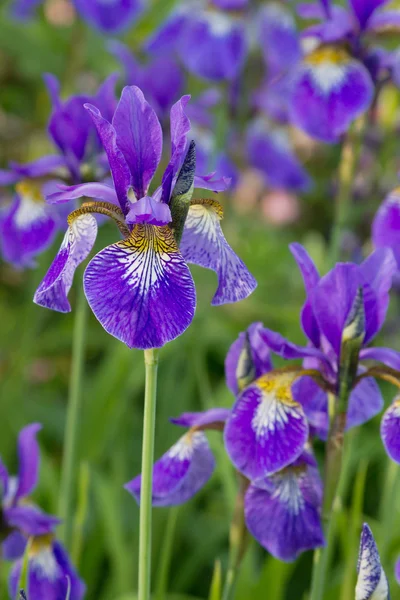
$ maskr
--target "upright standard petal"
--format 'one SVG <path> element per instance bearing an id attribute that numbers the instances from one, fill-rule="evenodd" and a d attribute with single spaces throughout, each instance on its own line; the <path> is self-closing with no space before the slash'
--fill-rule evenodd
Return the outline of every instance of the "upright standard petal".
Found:
<path id="1" fill-rule="evenodd" d="M 372 225 L 372 239 L 376 248 L 391 248 L 397 263 L 397 268 L 400 269 L 400 187 L 398 187 L 387 196 L 375 216 Z"/>
<path id="2" fill-rule="evenodd" d="M 244 264 L 228 244 L 221 230 L 220 221 L 223 216 L 222 208 L 217 201 L 210 200 L 196 200 L 189 210 L 184 229 L 180 249 L 184 258 L 187 262 L 196 264 L 215 271 L 218 277 L 218 287 L 212 301 L 213 306 L 231 302 L 236 302 L 246 298 L 256 289 L 257 283 Z"/>
<path id="3" fill-rule="evenodd" d="M 117 135 L 117 145 L 123 154 L 130 170 L 131 176 L 130 182 L 137 199 L 144 197 L 161 158 L 162 148 L 162 133 L 161 126 L 155 112 L 145 99 L 141 90 L 135 86 L 128 86 L 124 88 L 112 122 Z"/>
<path id="4" fill-rule="evenodd" d="M 125 219 L 128 224 L 145 223 L 161 226 L 169 224 L 172 220 L 170 208 L 167 204 L 156 200 L 150 196 L 145 196 L 133 203 Z"/>
<path id="5" fill-rule="evenodd" d="M 294 18 L 289 9 L 275 2 L 274 2 L 262 8 L 259 16 L 260 22 L 260 29 L 259 38 L 264 57 L 265 62 L 271 68 L 283 70 L 287 69 L 294 65 L 301 57 L 301 48 Z"/>
<path id="6" fill-rule="evenodd" d="M 194 496 L 209 480 L 215 467 L 215 461 L 204 433 L 197 431 L 189 431 L 165 454 L 154 464 L 153 473 L 153 493 L 152 500 L 153 506 L 171 506 L 184 503 Z M 124 486 L 134 497 L 140 503 L 141 476 L 140 475 Z"/>
<path id="7" fill-rule="evenodd" d="M 129 346 L 142 349 L 160 347 L 179 336 L 190 324 L 194 315 L 196 301 L 194 284 L 191 274 L 180 253 L 170 228 L 141 224 L 135 226 L 129 238 L 107 247 L 93 258 L 86 269 L 84 277 L 85 294 L 94 313 L 106 331 Z"/>
<path id="8" fill-rule="evenodd" d="M 186 114 L 185 109 L 190 99 L 189 94 L 182 97 L 179 101 L 172 106 L 170 114 L 171 155 L 169 163 L 164 173 L 162 180 L 162 202 L 169 203 L 173 179 L 178 172 L 182 165 L 187 147 L 187 135 L 190 130 L 190 121 Z"/>
<path id="9" fill-rule="evenodd" d="M 303 247 L 299 243 L 294 243 L 289 246 L 290 250 L 294 257 L 301 272 L 306 292 L 306 300 L 303 306 L 301 316 L 302 327 L 304 332 L 317 349 L 320 345 L 320 333 L 317 321 L 313 311 L 311 302 L 309 297 L 312 291 L 318 284 L 320 277 L 315 265 L 311 258 Z"/>
<path id="10" fill-rule="evenodd" d="M 308 426 L 306 417 L 300 404 L 294 401 L 291 390 L 295 377 L 294 372 L 272 372 L 261 377 L 243 391 L 233 407 L 231 415 L 226 424 L 224 434 L 227 452 L 236 468 L 252 481 L 256 480 L 278 471 L 291 463 L 299 457 L 302 452 L 308 436 Z"/>
<path id="11" fill-rule="evenodd" d="M 371 530 L 365 522 L 362 530 L 357 568 L 358 577 L 357 579 L 355 600 L 389 600 L 390 594 L 387 579 L 382 567 L 378 550 Z"/>
<path id="12" fill-rule="evenodd" d="M 372 101 L 374 90 L 373 82 L 366 68 L 359 62 L 351 57 L 344 51 L 334 47 L 324 46 L 309 54 L 297 68 L 293 76 L 290 104 L 290 117 L 292 122 L 311 136 L 326 142 L 335 142 L 348 128 L 353 120 L 367 110 Z"/>
<path id="13" fill-rule="evenodd" d="M 239 393 L 238 376 L 242 373 L 251 370 L 253 376 L 253 380 L 257 379 L 266 373 L 272 370 L 272 364 L 270 350 L 268 346 L 260 336 L 260 332 L 263 328 L 263 324 L 259 322 L 251 324 L 246 332 L 242 332 L 231 346 L 227 354 L 225 361 L 225 374 L 228 387 L 235 396 Z M 243 361 L 250 361 L 251 365 L 242 365 Z M 251 356 L 246 356 L 248 351 Z"/>
<path id="14" fill-rule="evenodd" d="M 350 5 L 353 9 L 354 13 L 357 18 L 362 29 L 366 26 L 369 19 L 376 9 L 380 6 L 385 4 L 390 0 L 349 0 Z"/>
<path id="15" fill-rule="evenodd" d="M 66 233 L 58 253 L 46 275 L 37 290 L 34 297 L 34 302 L 39 305 L 61 312 L 69 312 L 71 308 L 67 297 L 71 287 L 75 271 L 78 265 L 82 263 L 87 257 L 92 249 L 97 235 L 97 223 L 93 215 L 87 214 L 82 214 L 71 223 Z"/>
<path id="16" fill-rule="evenodd" d="M 39 448 L 36 436 L 38 432 L 42 427 L 39 423 L 34 423 L 22 429 L 18 438 L 18 453 L 19 463 L 17 487 L 14 498 L 15 501 L 30 494 L 36 485 L 38 477 L 39 463 Z"/>
<path id="17" fill-rule="evenodd" d="M 143 7 L 143 0 L 72 0 L 79 14 L 91 25 L 102 32 L 111 34 L 115 34 L 130 27 L 134 21 L 139 15 Z"/>
<path id="18" fill-rule="evenodd" d="M 319 476 L 317 468 L 297 461 L 296 466 L 290 466 L 283 470 L 262 480 L 259 488 L 256 482 L 249 486 L 245 499 L 245 516 L 246 524 L 251 534 L 275 557 L 284 561 L 293 561 L 301 552 L 319 547 L 325 544 L 320 514 L 322 491 L 322 482 Z"/>
<path id="19" fill-rule="evenodd" d="M 263 122 L 258 119 L 248 127 L 246 139 L 246 151 L 249 164 L 262 173 L 265 178 L 267 185 L 275 187 L 298 191 L 305 191 L 311 186 L 311 180 L 308 174 L 293 150 L 288 134 L 282 129 L 268 129 Z"/>
<path id="20" fill-rule="evenodd" d="M 400 464 L 400 397 L 397 397 L 389 408 L 385 411 L 381 424 L 381 435 L 383 443 L 387 453 L 392 460 Z"/>
<path id="21" fill-rule="evenodd" d="M 1 250 L 4 260 L 19 268 L 30 267 L 34 265 L 34 258 L 43 251 L 52 243 L 58 227 L 58 220 L 53 207 L 46 205 L 43 198 L 41 190 L 34 185 L 26 182 L 20 182 L 16 188 L 17 192 L 11 204 L 5 211 L 0 220 L 0 240 Z"/>
<path id="22" fill-rule="evenodd" d="M 31 544 L 28 563 L 28 578 L 29 600 L 41 600 L 45 598 L 55 600 L 65 600 L 70 585 L 70 591 L 69 600 L 82 600 L 85 592 L 85 586 L 72 564 L 68 555 L 60 543 L 52 540 L 50 535 L 33 537 Z M 9 585 L 10 598 L 15 598 L 18 588 L 24 559 L 20 559 L 14 565 L 10 574 Z"/>

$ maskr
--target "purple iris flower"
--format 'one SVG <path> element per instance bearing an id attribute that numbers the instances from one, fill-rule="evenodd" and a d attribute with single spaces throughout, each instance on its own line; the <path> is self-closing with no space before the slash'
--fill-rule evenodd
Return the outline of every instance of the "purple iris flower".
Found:
<path id="1" fill-rule="evenodd" d="M 170 55 L 162 55 L 153 57 L 145 64 L 141 64 L 127 46 L 118 41 L 113 41 L 108 44 L 110 50 L 120 62 L 124 69 L 124 80 L 126 85 L 135 85 L 140 88 L 156 112 L 161 121 L 166 120 L 169 116 L 169 112 L 172 106 L 182 95 L 185 83 L 185 78 L 181 68 L 176 58 Z"/>
<path id="2" fill-rule="evenodd" d="M 379 389 L 373 377 L 369 377 L 363 362 L 370 361 L 382 364 L 381 370 L 386 368 L 400 370 L 400 353 L 388 348 L 369 348 L 369 344 L 382 327 L 385 319 L 389 301 L 389 292 L 397 267 L 391 250 L 387 248 L 375 250 L 362 264 L 340 263 L 324 276 L 320 277 L 314 264 L 304 248 L 298 244 L 292 244 L 290 248 L 297 262 L 305 284 L 306 298 L 301 315 L 302 328 L 308 339 L 308 345 L 304 347 L 292 343 L 279 334 L 264 328 L 260 335 L 271 350 L 286 359 L 303 358 L 305 368 L 317 368 L 334 389 L 338 391 L 341 350 L 342 341 L 347 337 L 348 321 L 358 301 L 364 314 L 365 324 L 359 355 L 358 376 L 349 398 L 347 417 L 347 428 L 362 424 L 381 411 L 383 402 Z M 315 433 L 325 440 L 328 430 L 328 394 L 309 377 L 302 377 L 292 385 L 293 396 L 302 406 Z M 400 457 L 395 433 L 400 424 L 396 401 L 388 410 L 382 422 L 382 436 L 389 455 Z"/>
<path id="3" fill-rule="evenodd" d="M 222 429 L 229 413 L 229 409 L 218 408 L 198 413 L 185 413 L 171 421 L 177 425 L 190 428 L 153 466 L 153 506 L 171 506 L 181 504 L 189 500 L 208 482 L 215 468 L 215 460 L 208 443 L 204 430 L 211 429 Z M 141 474 L 124 486 L 134 497 L 140 503 Z"/>
<path id="4" fill-rule="evenodd" d="M 66 179 L 77 183 L 81 181 L 85 170 L 90 167 L 99 176 L 105 173 L 99 162 L 99 158 L 103 151 L 94 126 L 82 104 L 90 101 L 104 112 L 106 117 L 112 115 L 116 105 L 114 89 L 116 79 L 115 75 L 110 76 L 99 89 L 95 97 L 83 96 L 73 96 L 64 102 L 59 98 L 59 83 L 53 75 L 46 75 L 45 80 L 52 102 L 52 113 L 49 120 L 48 133 L 60 154 L 45 156 L 27 164 L 10 163 L 8 170 L 0 170 L 0 186 L 15 185 L 15 191 L 12 201 L 0 214 L 0 245 L 3 257 L 8 262 L 19 268 L 34 266 L 36 256 L 46 249 L 52 242 L 55 235 L 64 225 L 66 215 L 63 207 L 51 206 L 45 203 L 44 198 L 57 190 L 57 184 Z"/>
<path id="5" fill-rule="evenodd" d="M 299 12 L 301 16 L 322 21 L 304 30 L 303 35 L 319 39 L 322 45 L 307 55 L 291 72 L 291 85 L 289 113 L 291 122 L 305 131 L 311 136 L 326 142 L 334 142 L 347 130 L 352 121 L 368 109 L 373 99 L 375 83 L 379 80 L 381 71 L 379 60 L 380 53 L 368 46 L 367 34 L 382 31 L 392 26 L 398 28 L 400 21 L 400 11 L 383 11 L 379 8 L 388 2 L 384 0 L 349 0 L 349 9 L 335 5 L 329 1 L 300 5 Z M 349 51 L 343 49 L 345 44 Z M 387 68 L 383 62 L 382 67 Z"/>
<path id="6" fill-rule="evenodd" d="M 263 119 L 258 118 L 249 125 L 247 130 L 246 149 L 248 163 L 262 174 L 265 179 L 265 183 L 271 187 L 282 188 L 295 191 L 305 191 L 309 189 L 311 185 L 311 181 L 310 177 L 293 150 L 288 132 L 283 128 L 269 128 Z"/>
<path id="7" fill-rule="evenodd" d="M 0 486 L 1 508 L 2 552 L 3 557 L 7 560 L 16 560 L 23 554 L 27 538 L 36 535 L 45 535 L 53 532 L 59 521 L 56 517 L 44 513 L 27 499 L 36 486 L 39 472 L 39 449 L 35 434 L 41 429 L 41 424 L 35 423 L 22 428 L 18 438 L 18 446 L 19 468 L 17 476 L 10 476 L 4 464 L 0 460 Z"/>
<path id="8" fill-rule="evenodd" d="M 72 0 L 75 7 L 78 13 L 88 24 L 102 32 L 109 34 L 113 34 L 118 33 L 130 27 L 140 14 L 144 6 L 144 0 Z M 14 0 L 12 7 L 12 14 L 17 18 L 24 20 L 32 18 L 35 10 L 40 4 L 43 4 L 43 0 Z"/>
<path id="9" fill-rule="evenodd" d="M 356 589 L 355 600 L 390 600 L 390 595 L 388 581 L 385 573 L 382 567 L 378 549 L 371 530 L 369 526 L 365 523 L 362 529 L 357 569 L 358 576 L 357 580 Z"/>
<path id="10" fill-rule="evenodd" d="M 29 600 L 65 600 L 68 596 L 69 600 L 81 600 L 85 592 L 85 586 L 72 564 L 68 555 L 62 545 L 53 539 L 51 535 L 34 536 L 30 544 L 28 563 L 28 580 Z M 22 557 L 14 565 L 9 576 L 9 592 L 11 598 L 16 598 L 23 562 Z M 69 597 L 67 593 L 69 588 Z"/>
<path id="11" fill-rule="evenodd" d="M 186 262 L 191 262 L 216 271 L 219 282 L 212 304 L 240 301 L 254 290 L 256 283 L 242 262 L 229 246 L 220 227 L 222 207 L 214 200 L 189 200 L 195 186 L 218 191 L 226 188 L 226 179 L 215 180 L 212 175 L 194 176 L 195 152 L 193 143 L 188 146 L 187 135 L 191 124 L 184 111 L 190 96 L 184 96 L 171 108 L 171 158 L 162 178 L 162 185 L 150 195 L 149 186 L 160 161 L 162 150 L 162 131 L 158 118 L 138 87 L 125 87 L 111 123 L 91 104 L 86 107 L 94 122 L 107 154 L 114 184 L 90 183 L 68 187 L 48 199 L 54 202 L 63 202 L 84 196 L 97 199 L 84 205 L 69 216 L 69 228 L 56 258 L 33 298 L 37 304 L 62 312 L 71 310 L 67 297 L 76 267 L 87 257 L 93 246 L 97 231 L 96 221 L 91 213 L 99 212 L 113 218 L 125 238 L 99 252 L 90 262 L 85 271 L 84 286 L 87 299 L 94 313 L 107 332 L 126 343 L 129 347 L 146 348 L 159 347 L 180 335 L 190 324 L 194 315 L 196 300 L 194 283 Z M 179 248 L 174 235 L 177 225 L 170 196 L 187 200 Z"/>
<path id="12" fill-rule="evenodd" d="M 174 12 L 153 36 L 149 40 L 146 47 L 149 52 L 154 53 L 175 52 L 189 71 L 210 81 L 232 80 L 239 74 L 243 66 L 247 53 L 247 39 L 243 17 L 240 13 L 246 8 L 246 2 L 222 2 L 218 0 L 213 0 L 208 3 L 203 0 L 194 0 Z"/>
<path id="13" fill-rule="evenodd" d="M 395 189 L 387 196 L 375 215 L 372 225 L 372 238 L 375 248 L 381 248 L 390 247 L 396 260 L 398 269 L 400 269 L 400 187 Z"/>

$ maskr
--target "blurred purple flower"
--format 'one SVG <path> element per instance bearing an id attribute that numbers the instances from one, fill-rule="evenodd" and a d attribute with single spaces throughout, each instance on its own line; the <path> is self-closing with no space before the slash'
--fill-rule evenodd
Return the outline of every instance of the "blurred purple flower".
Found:
<path id="1" fill-rule="evenodd" d="M 213 1 L 208 5 L 202 0 L 186 3 L 184 8 L 177 9 L 150 39 L 146 45 L 146 49 L 152 53 L 175 52 L 189 71 L 210 81 L 231 80 L 236 77 L 242 68 L 247 54 L 247 39 L 243 19 L 230 11 L 233 3 Z M 235 2 L 235 8 L 242 11 L 245 7 L 245 2 Z"/>
<path id="2" fill-rule="evenodd" d="M 19 468 L 17 476 L 10 476 L 5 465 L 0 460 L 0 491 L 2 518 L 1 526 L 4 536 L 2 546 L 2 555 L 7 560 L 15 560 L 23 554 L 27 538 L 34 535 L 44 535 L 53 532 L 60 519 L 44 513 L 32 503 L 28 502 L 27 498 L 36 487 L 39 469 L 39 449 L 35 434 L 41 429 L 41 424 L 35 423 L 22 428 L 18 438 L 18 446 Z"/>
<path id="3" fill-rule="evenodd" d="M 374 218 L 372 225 L 372 240 L 376 248 L 391 248 L 397 263 L 398 270 L 400 270 L 400 187 L 393 190 L 385 199 L 378 210 Z"/>
<path id="4" fill-rule="evenodd" d="M 81 600 L 85 592 L 85 586 L 72 564 L 66 551 L 58 541 L 53 540 L 52 535 L 33 536 L 29 551 L 28 568 L 28 580 L 29 600 L 66 600 L 69 585 L 70 593 L 69 600 Z M 23 562 L 22 557 L 14 565 L 10 573 L 9 582 L 9 592 L 11 598 L 16 598 Z"/>
<path id="5" fill-rule="evenodd" d="M 90 213 L 100 212 L 114 219 L 126 239 L 100 251 L 87 266 L 84 277 L 85 293 L 92 310 L 107 332 L 126 343 L 129 347 L 146 348 L 159 347 L 180 335 L 192 322 L 196 301 L 194 283 L 186 262 L 191 262 L 217 271 L 219 282 L 212 304 L 238 301 L 248 296 L 256 286 L 255 280 L 225 240 L 219 224 L 223 210 L 217 202 L 210 200 L 193 201 L 189 208 L 193 186 L 216 191 L 226 189 L 226 179 L 214 180 L 213 175 L 195 176 L 195 148 L 193 142 L 188 146 L 187 136 L 191 124 L 184 111 L 190 96 L 184 96 L 171 108 L 171 157 L 162 179 L 162 184 L 150 197 L 148 189 L 160 161 L 162 150 L 162 131 L 157 116 L 138 87 L 125 87 L 110 124 L 93 105 L 86 105 L 96 127 L 108 157 L 114 185 L 91 183 L 68 187 L 49 197 L 49 201 L 61 203 L 84 196 L 102 201 L 87 204 L 69 216 L 69 227 L 58 255 L 37 291 L 34 299 L 37 304 L 63 312 L 71 310 L 67 297 L 76 267 L 87 257 L 93 246 L 97 232 L 96 221 Z M 174 189 L 177 196 L 188 197 L 188 210 L 179 249 L 169 224 L 172 220 L 170 201 Z"/>

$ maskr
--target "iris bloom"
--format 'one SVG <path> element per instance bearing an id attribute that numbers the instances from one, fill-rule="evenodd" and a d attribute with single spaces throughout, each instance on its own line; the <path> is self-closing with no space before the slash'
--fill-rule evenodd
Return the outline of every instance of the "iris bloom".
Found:
<path id="1" fill-rule="evenodd" d="M 303 358 L 305 368 L 317 369 L 330 385 L 333 393 L 337 394 L 340 384 L 341 349 L 350 327 L 349 320 L 356 304 L 363 315 L 364 326 L 360 342 L 357 372 L 349 399 L 347 417 L 347 428 L 360 425 L 382 411 L 383 401 L 374 377 L 391 377 L 397 383 L 400 367 L 400 353 L 388 348 L 368 347 L 384 323 L 389 302 L 389 293 L 397 266 L 391 250 L 387 248 L 376 250 L 362 264 L 339 263 L 321 279 L 313 262 L 302 246 L 292 243 L 291 250 L 302 274 L 306 291 L 306 299 L 300 316 L 303 330 L 308 339 L 308 345 L 303 347 L 292 343 L 276 332 L 264 328 L 260 335 L 272 351 L 287 359 Z M 319 386 L 309 377 L 301 377 L 292 388 L 294 398 L 302 405 L 313 431 L 325 440 L 328 430 L 328 396 L 326 391 Z M 389 455 L 396 460 L 400 460 L 396 433 L 399 429 L 400 415 L 397 398 L 386 413 L 382 422 L 382 437 Z M 372 362 L 371 369 L 366 367 Z"/>
<path id="2" fill-rule="evenodd" d="M 196 0 L 185 3 L 184 7 L 175 11 L 152 37 L 145 46 L 150 53 L 175 52 L 189 71 L 210 81 L 232 80 L 238 75 L 242 68 L 247 54 L 247 41 L 244 21 L 242 13 L 247 8 L 248 0 L 213 0 L 209 4 L 203 0 Z"/>
<path id="3" fill-rule="evenodd" d="M 85 592 L 85 586 L 72 564 L 67 553 L 60 543 L 54 540 L 51 534 L 32 537 L 28 553 L 28 580 L 29 600 L 66 600 L 68 590 L 70 591 L 69 600 L 81 600 Z M 24 558 L 20 558 L 14 565 L 11 571 L 9 581 L 9 592 L 11 598 L 16 598 Z"/>
<path id="4" fill-rule="evenodd" d="M 397 31 L 400 23 L 400 11 L 381 9 L 388 0 L 348 0 L 348 9 L 334 4 L 329 0 L 299 6 L 299 14 L 305 18 L 315 19 L 321 21 L 303 31 L 303 36 L 317 38 L 322 45 L 304 57 L 291 74 L 290 120 L 313 137 L 328 142 L 333 142 L 348 129 L 352 121 L 368 109 L 373 99 L 375 85 L 386 77 L 386 53 L 379 48 L 370 47 L 368 39 L 369 35 L 386 31 L 395 28 Z"/>
<path id="5" fill-rule="evenodd" d="M 397 263 L 397 268 L 400 269 L 400 186 L 391 192 L 385 199 L 378 210 L 374 218 L 372 225 L 372 240 L 376 248 L 383 248 L 387 247 L 391 248 Z"/>
<path id="6" fill-rule="evenodd" d="M 71 310 L 67 297 L 76 267 L 89 255 L 94 243 L 98 227 L 92 213 L 102 213 L 113 219 L 125 238 L 101 251 L 88 264 L 84 277 L 84 287 L 87 299 L 94 313 L 107 332 L 126 343 L 129 347 L 144 348 L 159 347 L 180 335 L 190 324 L 194 315 L 196 300 L 194 283 L 186 262 L 191 262 L 216 271 L 219 281 L 212 303 L 216 305 L 245 299 L 255 288 L 256 282 L 225 240 L 220 227 L 222 208 L 215 200 L 194 200 L 188 207 L 193 186 L 216 190 L 226 188 L 226 180 L 214 181 L 212 175 L 194 177 L 195 154 L 193 144 L 187 149 L 187 134 L 191 125 L 184 111 L 189 98 L 185 96 L 171 108 L 171 158 L 162 178 L 162 185 L 150 196 L 148 189 L 160 161 L 162 149 L 162 130 L 156 115 L 137 86 L 125 87 L 111 123 L 92 105 L 86 105 L 106 151 L 113 179 L 113 185 L 91 183 L 68 187 L 49 198 L 56 203 L 84 196 L 93 197 L 96 201 L 86 203 L 69 215 L 69 227 L 59 252 L 35 295 L 35 303 L 63 312 Z M 174 235 L 174 221 L 170 206 L 171 194 L 179 199 L 185 195 L 187 212 L 179 248 Z"/>
<path id="7" fill-rule="evenodd" d="M 45 79 L 52 103 L 52 112 L 48 125 L 48 133 L 59 153 L 45 156 L 26 164 L 11 163 L 9 170 L 0 170 L 0 186 L 16 185 L 12 202 L 0 215 L 0 244 L 3 258 L 17 267 L 31 267 L 35 265 L 34 258 L 51 244 L 57 231 L 64 226 L 65 212 L 62 207 L 51 206 L 45 203 L 45 197 L 56 190 L 56 184 L 66 178 L 76 183 L 81 181 L 83 172 L 89 168 L 100 175 L 102 171 L 99 156 L 101 147 L 91 120 L 83 107 L 83 103 L 90 101 L 101 109 L 106 116 L 112 114 L 115 107 L 114 87 L 115 83 L 115 76 L 108 77 L 94 97 L 84 96 L 73 96 L 64 102 L 59 98 L 59 83 L 53 75 L 46 75 Z"/>
<path id="8" fill-rule="evenodd" d="M 28 497 L 34 489 L 37 483 L 39 468 L 39 449 L 36 437 L 37 432 L 41 429 L 41 425 L 34 423 L 22 429 L 18 438 L 18 446 L 19 468 L 17 476 L 10 476 L 4 464 L 0 460 L 1 509 L 2 519 L 1 523 L 2 541 L 2 555 L 7 560 L 15 560 L 23 554 L 27 538 L 34 535 L 43 535 L 53 532 L 55 527 L 60 521 L 56 518 L 44 513 L 32 503 L 28 501 Z"/>
<path id="9" fill-rule="evenodd" d="M 357 579 L 355 600 L 390 600 L 390 595 L 388 583 L 386 575 L 382 567 L 378 549 L 371 530 L 367 524 L 364 524 L 362 530 L 357 568 L 358 577 Z"/>
<path id="10" fill-rule="evenodd" d="M 75 7 L 79 15 L 90 25 L 102 32 L 112 34 L 117 33 L 131 26 L 141 12 L 144 4 L 144 0 L 103 0 L 72 0 Z M 12 13 L 16 18 L 24 20 L 32 18 L 35 10 L 39 5 L 43 3 L 43 0 L 14 0 L 12 7 Z"/>

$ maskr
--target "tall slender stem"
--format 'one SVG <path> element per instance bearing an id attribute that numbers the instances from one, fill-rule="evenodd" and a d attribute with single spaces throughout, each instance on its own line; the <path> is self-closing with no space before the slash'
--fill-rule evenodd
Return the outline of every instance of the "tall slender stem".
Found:
<path id="1" fill-rule="evenodd" d="M 355 122 L 353 126 L 347 133 L 343 143 L 338 172 L 338 186 L 337 195 L 335 201 L 335 210 L 330 249 L 330 265 L 335 264 L 340 257 L 344 231 L 348 224 L 351 207 L 351 194 L 363 136 L 363 132 L 365 127 L 366 117 L 362 116 Z"/>
<path id="2" fill-rule="evenodd" d="M 59 505 L 59 514 L 63 521 L 59 536 L 69 551 L 71 549 L 73 530 L 73 503 L 76 483 L 79 431 L 82 396 L 82 385 L 85 347 L 85 338 L 87 315 L 87 302 L 82 286 L 79 287 L 73 332 L 72 349 L 72 359 L 69 388 L 69 392 L 65 430 Z"/>
<path id="3" fill-rule="evenodd" d="M 151 592 L 151 544 L 152 522 L 152 487 L 155 429 L 158 358 L 158 349 L 144 350 L 145 373 L 145 387 L 144 410 L 142 456 L 142 466 L 140 504 L 139 558 L 139 573 L 138 600 L 149 600 Z"/>

